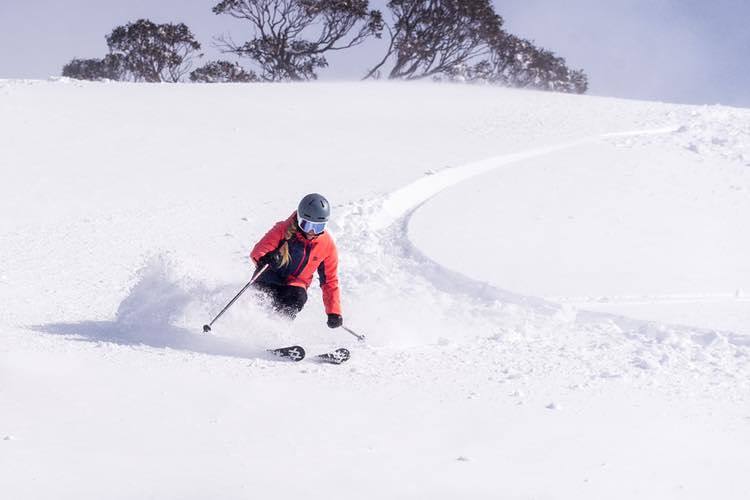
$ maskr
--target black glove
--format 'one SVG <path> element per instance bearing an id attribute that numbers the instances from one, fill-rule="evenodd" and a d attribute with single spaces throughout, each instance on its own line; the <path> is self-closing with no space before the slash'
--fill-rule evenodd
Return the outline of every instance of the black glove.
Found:
<path id="1" fill-rule="evenodd" d="M 343 324 L 343 319 L 341 315 L 337 314 L 328 314 L 327 326 L 330 328 L 337 328 L 342 326 Z"/>
<path id="2" fill-rule="evenodd" d="M 265 266 L 263 265 L 268 265 L 270 269 L 277 270 L 282 267 L 282 256 L 278 250 L 274 250 L 262 256 L 258 261 L 258 268 Z"/>

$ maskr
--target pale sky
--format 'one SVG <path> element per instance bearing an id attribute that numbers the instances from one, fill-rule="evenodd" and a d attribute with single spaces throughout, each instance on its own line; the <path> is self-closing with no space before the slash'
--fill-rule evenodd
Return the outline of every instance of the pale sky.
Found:
<path id="1" fill-rule="evenodd" d="M 750 107 L 750 0 L 494 0 L 497 10 L 506 20 L 506 29 L 517 35 L 528 38 L 566 58 L 570 66 L 584 69 L 590 77 L 590 94 L 640 99 L 703 104 L 723 104 Z M 106 51 L 105 36 L 116 26 L 145 17 L 157 22 L 186 22 L 203 45 L 207 60 L 220 57 L 212 42 L 212 37 L 230 31 L 238 40 L 242 39 L 243 25 L 228 17 L 215 15 L 210 11 L 216 0 L 35 0 L 0 0 L 0 78 L 28 78 L 43 79 L 60 74 L 63 65 L 73 58 L 102 57 Z M 375 42 L 328 59 L 332 67 L 320 72 L 320 79 L 358 79 L 378 57 L 382 48 Z M 386 0 L 371 0 L 372 7 L 382 7 Z"/>

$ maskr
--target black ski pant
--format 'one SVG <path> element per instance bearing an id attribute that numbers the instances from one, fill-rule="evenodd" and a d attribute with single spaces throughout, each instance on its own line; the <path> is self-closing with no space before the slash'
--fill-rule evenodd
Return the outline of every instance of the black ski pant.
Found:
<path id="1" fill-rule="evenodd" d="M 307 300 L 307 293 L 304 288 L 290 285 L 281 285 L 255 282 L 254 287 L 262 292 L 270 298 L 273 309 L 281 315 L 293 319 L 302 310 Z"/>

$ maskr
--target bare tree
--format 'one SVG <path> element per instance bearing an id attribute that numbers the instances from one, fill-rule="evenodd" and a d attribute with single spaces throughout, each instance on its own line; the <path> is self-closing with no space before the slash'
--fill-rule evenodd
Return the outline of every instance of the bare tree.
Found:
<path id="1" fill-rule="evenodd" d="M 190 81 L 197 83 L 217 83 L 240 82 L 253 82 L 258 81 L 257 75 L 244 69 L 237 62 L 223 61 L 212 61 L 190 73 Z"/>
<path id="2" fill-rule="evenodd" d="M 63 75 L 78 79 L 95 80 L 107 79 L 125 81 L 168 82 L 179 82 L 190 69 L 193 60 L 203 55 L 196 53 L 201 47 L 185 24 L 156 24 L 144 18 L 133 23 L 116 27 L 106 38 L 110 53 L 102 59 L 74 59 L 63 68 Z"/>
<path id="3" fill-rule="evenodd" d="M 580 93 L 586 92 L 588 84 L 587 77 L 581 70 L 573 71 L 566 66 L 565 60 L 547 50 L 536 47 L 533 43 L 508 33 L 503 28 L 503 19 L 496 14 L 490 0 L 392 0 L 387 3 L 391 16 L 391 22 L 385 25 L 390 37 L 389 45 L 383 58 L 365 75 L 364 79 L 382 77 L 411 80 L 426 78 L 485 82 L 510 86 Z"/>
<path id="4" fill-rule="evenodd" d="M 178 82 L 189 72 L 197 52 L 201 47 L 185 24 L 156 24 L 144 18 L 133 23 L 117 27 L 106 38 L 111 54 L 121 55 L 128 72 L 135 81 L 158 82 Z"/>
<path id="5" fill-rule="evenodd" d="M 364 79 L 379 77 L 383 68 L 392 61 L 387 77 L 391 79 L 418 79 L 451 73 L 454 69 L 490 53 L 488 42 L 500 34 L 503 21 L 495 12 L 489 0 L 391 0 L 388 4 L 391 14 L 392 22 L 387 26 L 390 36 L 390 44 L 383 59 L 368 72 Z"/>
<path id="6" fill-rule="evenodd" d="M 253 38 L 243 43 L 236 43 L 229 37 L 221 37 L 217 40 L 224 51 L 254 60 L 260 71 L 260 78 L 265 81 L 306 80 L 317 79 L 317 69 L 327 67 L 326 52 L 344 50 L 358 45 L 371 36 L 380 37 L 383 28 L 382 15 L 379 11 L 368 11 L 369 0 L 223 0 L 214 6 L 213 13 L 224 14 L 250 23 Z"/>

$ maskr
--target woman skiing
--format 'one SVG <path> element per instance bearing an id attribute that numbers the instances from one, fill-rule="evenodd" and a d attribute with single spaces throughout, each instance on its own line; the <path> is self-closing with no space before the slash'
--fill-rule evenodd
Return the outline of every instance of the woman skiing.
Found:
<path id="1" fill-rule="evenodd" d="M 250 255 L 258 269 L 268 266 L 258 277 L 254 286 L 269 297 L 275 310 L 281 314 L 292 319 L 301 311 L 307 300 L 307 289 L 313 280 L 313 274 L 317 271 L 321 285 L 328 326 L 333 329 L 342 326 L 343 322 L 340 301 L 337 271 L 338 263 L 337 249 L 331 236 L 324 231 L 330 216 L 330 204 L 321 194 L 314 193 L 306 196 L 301 200 L 296 211 L 286 220 L 276 223 L 270 231 L 254 246 Z"/>

